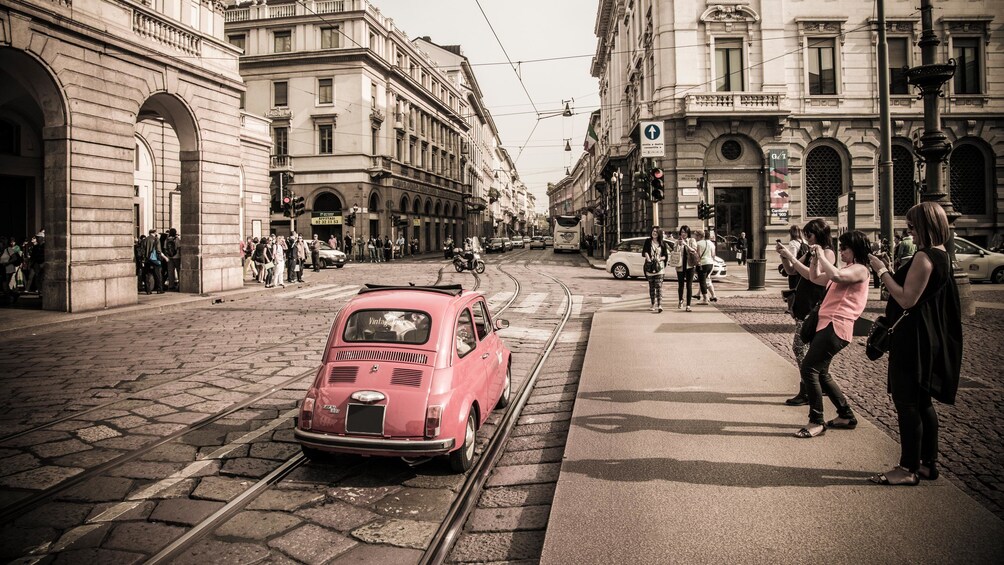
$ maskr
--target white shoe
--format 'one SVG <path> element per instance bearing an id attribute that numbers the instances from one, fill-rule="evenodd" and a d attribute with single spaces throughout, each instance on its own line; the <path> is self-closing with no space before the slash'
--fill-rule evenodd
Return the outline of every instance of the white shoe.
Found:
<path id="1" fill-rule="evenodd" d="M 686 306 L 685 310 L 686 312 L 690 312 L 692 311 L 691 306 Z"/>
<path id="2" fill-rule="evenodd" d="M 656 309 L 655 305 L 651 305 L 649 309 L 649 311 L 654 313 L 656 310 Z"/>
<path id="3" fill-rule="evenodd" d="M 679 303 L 678 309 L 683 309 L 684 307 L 684 301 L 681 300 Z"/>

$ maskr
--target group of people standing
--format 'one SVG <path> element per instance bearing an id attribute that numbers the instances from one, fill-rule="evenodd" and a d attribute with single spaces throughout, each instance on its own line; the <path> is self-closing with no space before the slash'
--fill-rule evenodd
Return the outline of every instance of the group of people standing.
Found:
<path id="1" fill-rule="evenodd" d="M 150 229 L 147 236 L 137 238 L 134 243 L 134 255 L 139 291 L 144 292 L 148 295 L 154 292 L 162 295 L 165 291 L 165 279 L 167 279 L 166 289 L 176 291 L 180 288 L 180 281 L 179 277 L 180 269 L 181 247 L 180 237 L 176 228 L 170 228 L 167 232 L 160 233 L 155 229 Z"/>
<path id="2" fill-rule="evenodd" d="M 43 231 L 28 239 L 18 246 L 16 237 L 3 238 L 4 247 L 0 254 L 0 271 L 3 275 L 2 287 L 0 287 L 0 305 L 7 305 L 15 303 L 22 293 L 36 293 L 41 294 L 45 262 L 44 254 L 45 240 Z"/>
<path id="3" fill-rule="evenodd" d="M 285 287 L 285 283 L 304 282 L 303 275 L 308 255 L 315 272 L 319 270 L 319 255 L 321 242 L 316 233 L 310 241 L 304 241 L 302 236 L 294 232 L 286 237 L 274 234 L 260 238 L 248 238 L 240 244 L 245 278 L 249 276 L 256 282 L 265 284 L 265 288 Z"/>
<path id="4" fill-rule="evenodd" d="M 799 438 L 816 438 L 829 429 L 855 429 L 858 422 L 848 400 L 829 372 L 832 359 L 852 341 L 854 325 L 865 309 L 873 273 L 889 293 L 885 316 L 896 327 L 891 336 L 887 375 L 888 389 L 896 409 L 901 439 L 901 456 L 898 466 L 870 478 L 873 482 L 885 485 L 915 485 L 922 479 L 937 479 L 938 417 L 931 399 L 954 404 L 962 358 L 961 308 L 945 245 L 951 234 L 945 211 L 936 203 L 926 202 L 913 207 L 906 214 L 908 243 L 916 245 L 913 253 L 892 265 L 871 253 L 868 237 L 860 231 L 848 231 L 838 236 L 834 251 L 830 226 L 820 218 L 809 221 L 801 230 L 793 226 L 789 243 L 777 242 L 776 249 L 794 292 L 789 295 L 789 311 L 796 323 L 792 347 L 801 372 L 800 392 L 784 402 L 792 406 L 809 405 L 808 423 L 794 434 Z M 824 417 L 823 396 L 825 392 L 838 415 L 827 422 Z M 804 324 L 814 324 L 813 331 L 802 332 Z M 800 336 L 814 334 L 806 344 Z"/>
<path id="5" fill-rule="evenodd" d="M 688 312 L 692 311 L 693 290 L 692 285 L 695 274 L 698 280 L 701 300 L 698 304 L 707 304 L 718 301 L 711 278 L 716 256 L 715 243 L 705 236 L 705 232 L 699 229 L 692 231 L 685 225 L 669 238 L 658 226 L 653 226 L 650 236 L 643 245 L 642 254 L 646 263 L 645 274 L 649 284 L 650 312 L 662 313 L 662 286 L 664 281 L 666 268 L 675 268 L 678 287 L 678 308 Z"/>

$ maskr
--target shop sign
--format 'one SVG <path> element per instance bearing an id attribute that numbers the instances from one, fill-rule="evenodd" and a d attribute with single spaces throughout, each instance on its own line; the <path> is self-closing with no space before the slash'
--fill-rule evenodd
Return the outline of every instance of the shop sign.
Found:
<path id="1" fill-rule="evenodd" d="M 789 209 L 790 199 L 788 161 L 788 150 L 784 149 L 772 149 L 768 151 L 768 179 L 770 210 L 770 224 L 775 225 L 784 225 L 789 223 Z"/>
<path id="2" fill-rule="evenodd" d="M 311 212 L 310 225 L 343 225 L 343 218 L 340 212 Z"/>

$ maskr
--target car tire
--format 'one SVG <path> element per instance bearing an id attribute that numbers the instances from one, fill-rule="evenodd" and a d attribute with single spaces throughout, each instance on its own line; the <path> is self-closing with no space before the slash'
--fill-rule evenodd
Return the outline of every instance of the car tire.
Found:
<path id="1" fill-rule="evenodd" d="M 301 445 L 301 450 L 304 456 L 311 462 L 322 463 L 330 462 L 333 457 L 333 455 L 317 449 Z"/>
<path id="2" fill-rule="evenodd" d="M 496 405 L 496 409 L 504 409 L 510 404 L 511 396 L 512 379 L 511 378 L 511 367 L 507 366 L 504 385 L 502 393 Z"/>
<path id="3" fill-rule="evenodd" d="M 336 268 L 340 269 L 344 267 L 344 264 L 339 264 L 335 266 L 337 267 Z"/>
<path id="4" fill-rule="evenodd" d="M 629 278 L 629 271 L 626 265 L 622 263 L 617 263 L 611 267 L 611 273 L 616 279 L 623 280 Z"/>
<path id="5" fill-rule="evenodd" d="M 999 267 L 994 270 L 991 276 L 991 282 L 995 284 L 1004 284 L 1004 267 Z"/>
<path id="6" fill-rule="evenodd" d="M 318 262 L 318 267 L 321 269 L 325 269 L 329 266 L 326 259 L 319 259 Z"/>
<path id="7" fill-rule="evenodd" d="M 459 449 L 452 452 L 448 455 L 450 466 L 453 471 L 460 473 L 468 471 L 471 467 L 473 463 L 476 440 L 476 425 L 473 407 L 472 406 L 467 418 L 464 442 Z"/>

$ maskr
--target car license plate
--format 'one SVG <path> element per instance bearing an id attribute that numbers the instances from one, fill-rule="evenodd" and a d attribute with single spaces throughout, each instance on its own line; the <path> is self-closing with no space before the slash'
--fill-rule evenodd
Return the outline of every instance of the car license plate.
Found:
<path id="1" fill-rule="evenodd" d="M 346 433 L 372 434 L 383 435 L 383 426 L 385 406 L 381 405 L 373 405 L 349 404 L 347 408 L 346 423 Z"/>

